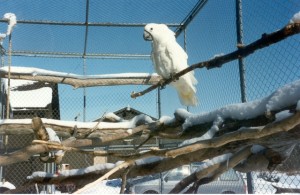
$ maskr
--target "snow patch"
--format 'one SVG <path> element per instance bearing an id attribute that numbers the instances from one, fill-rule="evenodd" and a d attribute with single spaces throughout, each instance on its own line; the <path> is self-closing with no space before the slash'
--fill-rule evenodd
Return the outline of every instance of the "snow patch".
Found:
<path id="1" fill-rule="evenodd" d="M 7 181 L 3 182 L 0 182 L 0 187 L 9 188 L 7 189 L 13 190 L 11 189 L 16 189 L 16 187 L 11 183 Z"/>
<path id="2" fill-rule="evenodd" d="M 61 126 L 68 127 L 72 127 L 72 129 L 75 125 L 79 128 L 90 128 L 88 129 L 94 128 L 98 123 L 98 128 L 101 129 L 111 129 L 115 128 L 126 129 L 134 128 L 138 119 L 143 119 L 147 122 L 152 122 L 152 119 L 148 116 L 143 115 L 139 115 L 131 120 L 117 123 L 105 122 L 97 123 L 99 122 L 90 122 L 70 121 L 63 121 L 59 120 L 42 118 L 43 123 L 46 124 L 55 124 Z M 0 124 L 20 124 L 31 125 L 32 119 L 2 119 L 4 120 L 0 120 Z"/>
<path id="3" fill-rule="evenodd" d="M 0 45 L 2 45 L 5 38 L 6 38 L 6 34 L 0 33 Z"/>
<path id="4" fill-rule="evenodd" d="M 270 95 L 261 99 L 249 102 L 243 103 L 239 103 L 228 105 L 210 112 L 201 113 L 197 115 L 187 114 L 181 114 L 187 117 L 183 126 L 183 130 L 191 126 L 201 124 L 215 120 L 218 116 L 224 119 L 224 120 L 229 118 L 234 119 L 241 120 L 245 120 L 256 117 L 270 111 L 279 110 L 285 107 L 287 107 L 297 103 L 300 98 L 300 80 L 297 80 L 278 89 Z"/>
<path id="5" fill-rule="evenodd" d="M 80 193 L 81 194 L 119 194 L 120 192 L 121 180 L 119 179 L 116 179 L 112 180 L 108 180 L 102 181 L 98 183 L 93 187 L 85 190 Z"/>
<path id="6" fill-rule="evenodd" d="M 129 121 L 129 124 L 133 127 L 128 127 L 131 128 L 139 125 L 141 125 L 137 123 L 140 121 L 142 121 L 143 125 L 145 123 L 152 123 L 153 121 L 151 117 L 147 115 L 143 114 L 139 114 L 141 115 L 136 116 L 132 119 Z"/>
<path id="7" fill-rule="evenodd" d="M 103 118 L 108 119 L 111 121 L 119 122 L 123 120 L 122 118 L 111 112 L 107 113 L 103 116 Z"/>
<path id="8" fill-rule="evenodd" d="M 148 164 L 153 163 L 159 161 L 163 159 L 162 157 L 151 157 L 147 158 L 141 159 L 135 161 L 135 164 L 138 165 Z"/>
<path id="9" fill-rule="evenodd" d="M 39 89 L 30 90 L 26 91 L 21 91 L 13 90 L 16 88 L 22 86 L 31 85 L 37 82 L 35 81 L 21 80 L 17 80 L 11 79 L 10 84 L 11 92 L 10 99 L 10 103 L 12 107 L 12 109 L 19 108 L 34 108 L 38 107 L 43 108 L 45 107 L 52 102 L 52 89 L 49 87 L 43 87 Z M 3 79 L 4 84 L 5 82 L 6 90 L 8 85 L 8 83 L 7 85 L 8 79 Z"/>
<path id="10" fill-rule="evenodd" d="M 148 73 L 126 73 L 112 74 L 92 75 L 80 75 L 55 71 L 53 71 L 42 69 L 31 67 L 22 67 L 14 66 L 12 67 L 11 68 L 11 73 L 22 74 L 26 74 L 35 76 L 39 75 L 40 76 L 57 76 L 69 78 L 82 79 L 100 79 L 119 78 L 126 78 L 130 77 L 133 78 L 137 78 L 153 76 L 159 76 L 155 73 L 150 74 Z M 8 68 L 9 67 L 5 66 L 1 68 L 0 67 L 0 72 L 8 72 Z"/>
<path id="11" fill-rule="evenodd" d="M 169 116 L 163 116 L 159 119 L 159 123 L 160 122 L 167 125 L 169 124 L 173 124 L 171 123 L 175 122 L 175 118 L 173 118 Z"/>
<path id="12" fill-rule="evenodd" d="M 267 98 L 263 98 L 263 99 L 250 102 L 246 103 L 240 103 L 229 105 L 226 106 L 210 112 L 201 113 L 197 115 L 193 115 L 187 118 L 184 124 L 183 125 L 183 129 L 185 129 L 189 127 L 194 125 L 201 124 L 212 121 L 214 121 L 218 116 L 224 119 L 230 118 L 240 120 L 253 118 L 262 114 L 265 112 L 265 106 L 268 100 Z"/>
<path id="13" fill-rule="evenodd" d="M 50 141 L 54 141 L 60 143 L 61 142 L 55 131 L 51 128 L 46 128 L 47 134 L 48 132 L 49 140 Z"/>
<path id="14" fill-rule="evenodd" d="M 6 34 L 8 37 L 12 32 L 13 28 L 16 24 L 17 23 L 16 16 L 14 13 L 5 13 L 3 17 L 3 19 L 7 20 L 8 22 L 8 26 Z"/>
<path id="15" fill-rule="evenodd" d="M 268 97 L 270 97 L 268 102 L 266 106 L 268 112 L 269 111 L 278 110 L 296 103 L 300 98 L 300 80 L 297 80 L 282 87 L 277 90 L 272 94 Z"/>
<path id="16" fill-rule="evenodd" d="M 294 14 L 295 15 L 291 18 L 290 23 L 291 24 L 296 23 L 300 23 L 300 10 L 298 13 Z"/>
<path id="17" fill-rule="evenodd" d="M 37 172 L 33 172 L 32 175 L 28 176 L 27 175 L 27 179 L 40 178 L 42 179 L 46 177 L 47 178 L 54 177 L 54 178 L 59 176 L 62 177 L 76 176 L 85 174 L 93 172 L 98 171 L 106 170 L 114 168 L 117 165 L 110 163 L 106 163 L 104 164 L 97 164 L 93 166 L 85 167 L 87 168 L 78 169 L 64 170 L 60 172 L 59 171 L 59 175 L 55 173 L 50 173 L 38 171 Z"/>
<path id="18" fill-rule="evenodd" d="M 127 133 L 131 135 L 133 132 L 133 130 L 132 129 L 128 129 L 127 132 Z"/>
<path id="19" fill-rule="evenodd" d="M 193 114 L 189 112 L 185 109 L 180 108 L 175 110 L 175 115 L 180 116 L 180 118 L 187 118 L 193 115 Z"/>
<path id="20" fill-rule="evenodd" d="M 205 134 L 200 137 L 189 139 L 191 140 L 186 140 L 179 145 L 180 146 L 182 146 L 192 144 L 199 141 L 203 140 L 212 139 L 215 134 L 215 133 L 219 131 L 219 127 L 223 122 L 224 120 L 219 116 L 217 116 L 217 117 L 214 121 L 212 126 Z"/>
<path id="21" fill-rule="evenodd" d="M 212 57 L 214 58 L 210 58 L 213 59 L 219 57 L 221 57 L 225 55 L 224 53 L 219 53 L 221 54 L 216 54 Z"/>
<path id="22" fill-rule="evenodd" d="M 286 110 L 282 111 L 276 114 L 275 117 L 276 118 L 275 122 L 277 122 L 287 118 L 293 115 L 293 113 L 290 113 L 289 110 Z"/>

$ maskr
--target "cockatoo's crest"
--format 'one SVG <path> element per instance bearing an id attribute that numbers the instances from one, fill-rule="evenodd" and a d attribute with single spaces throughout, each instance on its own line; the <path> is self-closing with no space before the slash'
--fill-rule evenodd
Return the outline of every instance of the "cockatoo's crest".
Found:
<path id="1" fill-rule="evenodd" d="M 160 24 L 150 23 L 151 24 L 147 24 L 144 29 L 144 36 L 143 34 L 144 39 L 148 41 L 152 41 L 163 42 L 168 40 L 171 39 L 175 40 L 175 33 L 167 27 L 168 26 L 164 24 Z"/>

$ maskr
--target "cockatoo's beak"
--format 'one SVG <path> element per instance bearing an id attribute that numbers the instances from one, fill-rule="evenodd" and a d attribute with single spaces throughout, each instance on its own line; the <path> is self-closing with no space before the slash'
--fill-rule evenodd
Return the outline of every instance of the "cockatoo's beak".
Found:
<path id="1" fill-rule="evenodd" d="M 152 41 L 153 39 L 152 40 L 152 35 L 150 33 L 145 30 L 144 31 L 143 36 L 144 40 L 148 41 Z"/>

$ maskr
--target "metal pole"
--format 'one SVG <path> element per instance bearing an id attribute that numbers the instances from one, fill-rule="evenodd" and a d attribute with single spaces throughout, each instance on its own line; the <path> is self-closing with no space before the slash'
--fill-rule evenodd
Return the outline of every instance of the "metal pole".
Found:
<path id="1" fill-rule="evenodd" d="M 158 118 L 161 118 L 161 93 L 160 95 L 161 91 L 160 86 L 157 90 L 157 100 L 158 114 Z M 161 195 L 163 191 L 163 176 L 161 172 L 160 174 L 160 191 Z M 163 139 L 159 138 L 159 149 L 162 144 L 162 140 Z"/>
<path id="2" fill-rule="evenodd" d="M 5 105 L 2 104 L 6 101 L 5 100 L 4 93 L 5 89 L 6 88 L 2 87 L 2 77 L 0 80 L 0 93 L 1 111 L 1 119 L 4 119 L 5 117 Z M 0 45 L 1 63 L 1 67 L 5 66 L 4 65 L 4 59 L 5 51 L 2 45 L 3 42 L 0 39 Z M 0 136 L 1 142 L 1 147 L 5 148 L 4 152 L 2 153 L 6 154 L 7 153 L 6 146 L 4 145 L 6 137 L 6 135 L 2 135 Z M 0 166 L 0 182 L 2 182 L 4 178 L 3 176 L 4 174 L 4 167 L 2 166 Z"/>
<path id="3" fill-rule="evenodd" d="M 158 118 L 162 117 L 161 116 L 161 90 L 162 89 L 158 88 L 157 93 L 157 100 L 158 114 Z"/>
<path id="4" fill-rule="evenodd" d="M 237 40 L 237 44 L 238 48 L 243 47 L 243 34 L 242 15 L 242 0 L 236 0 L 236 22 Z M 247 100 L 246 93 L 245 74 L 245 66 L 243 58 L 239 58 L 238 60 L 239 66 L 240 81 L 241 99 L 242 102 L 246 102 Z M 253 194 L 253 183 L 251 172 L 249 172 L 246 174 L 247 178 L 247 189 L 249 194 Z"/>
<path id="5" fill-rule="evenodd" d="M 86 87 L 84 87 L 83 90 L 83 122 L 87 121 L 86 120 Z M 83 75 L 86 75 L 86 59 L 84 56 L 83 63 Z"/>
<path id="6" fill-rule="evenodd" d="M 85 40 L 84 44 L 83 59 L 83 75 L 86 75 L 86 54 L 87 48 L 88 32 L 88 28 L 89 12 L 89 0 L 86 0 L 86 15 L 85 20 L 86 18 L 85 23 L 86 26 L 85 31 Z M 86 120 L 86 89 L 84 86 L 83 91 L 83 122 L 87 121 Z"/>
<path id="7" fill-rule="evenodd" d="M 243 35 L 242 16 L 242 0 L 236 0 L 236 21 L 237 39 L 237 44 L 238 48 L 243 47 Z M 245 74 L 245 67 L 243 58 L 239 58 L 238 61 L 239 65 L 240 81 L 241 96 L 241 100 L 242 102 L 246 102 L 247 101 L 246 94 Z"/>
<path id="8" fill-rule="evenodd" d="M 9 119 L 10 117 L 10 86 L 11 70 L 11 59 L 12 43 L 12 36 L 10 33 L 9 37 L 9 41 L 8 56 L 8 82 L 7 91 L 6 108 L 6 119 Z"/>
<path id="9" fill-rule="evenodd" d="M 186 34 L 186 27 L 183 32 L 184 32 L 184 50 L 187 54 L 187 47 Z M 187 111 L 189 111 L 189 106 L 186 107 Z"/>

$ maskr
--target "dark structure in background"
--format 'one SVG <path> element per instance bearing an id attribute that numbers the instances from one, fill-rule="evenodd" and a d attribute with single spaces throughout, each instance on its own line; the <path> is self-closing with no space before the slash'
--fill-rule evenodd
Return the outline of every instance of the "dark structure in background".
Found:
<path id="1" fill-rule="evenodd" d="M 48 87 L 50 87 L 52 90 L 52 101 L 45 107 L 33 107 L 29 108 L 23 107 L 11 107 L 13 108 L 12 113 L 14 119 L 18 119 L 31 118 L 35 116 L 42 118 L 56 119 L 59 120 L 60 118 L 59 99 L 58 88 L 58 84 L 52 83 L 48 83 L 43 86 Z"/>
<path id="2" fill-rule="evenodd" d="M 10 91 L 11 98 L 23 98 L 24 106 L 18 104 L 18 107 L 16 107 L 12 104 L 10 104 L 10 118 L 17 119 L 30 119 L 35 116 L 38 116 L 42 118 L 56 119 L 60 120 L 60 113 L 59 100 L 58 85 L 51 83 L 45 83 L 35 82 L 29 85 L 23 85 L 11 87 L 11 93 Z M 45 164 L 39 161 L 39 156 L 32 156 L 27 162 L 17 163 L 9 166 L 1 167 L 0 178 L 10 182 L 16 186 L 16 187 L 22 185 L 26 181 L 26 177 L 35 171 L 45 171 Z M 17 134 L 15 135 L 1 135 L 0 153 L 4 154 L 16 151 L 27 146 L 31 144 L 32 140 L 34 140 L 34 134 L 23 134 L 19 135 Z M 38 101 L 39 97 L 33 98 L 29 98 L 25 95 L 26 91 L 27 93 L 35 90 L 35 94 L 39 94 L 39 89 L 46 88 L 51 89 L 52 93 L 47 93 L 46 96 L 52 96 L 46 98 L 51 101 L 44 107 L 35 106 L 26 107 L 29 101 L 31 105 Z M 1 93 L 0 95 L 1 99 L 2 119 L 8 118 L 5 116 L 6 110 L 6 98 L 7 100 L 6 92 L 6 88 L 5 81 L 1 78 Z M 11 80 L 12 84 L 15 81 Z M 23 97 L 22 92 L 25 92 Z M 18 95 L 14 97 L 14 95 Z"/>

